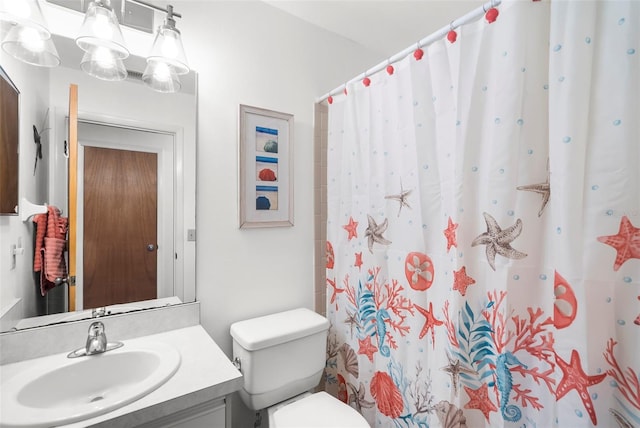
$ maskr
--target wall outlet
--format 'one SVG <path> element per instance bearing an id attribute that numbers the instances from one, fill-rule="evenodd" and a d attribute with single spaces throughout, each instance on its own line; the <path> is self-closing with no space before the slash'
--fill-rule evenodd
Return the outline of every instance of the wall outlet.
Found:
<path id="1" fill-rule="evenodd" d="M 196 230 L 194 229 L 188 229 L 187 234 L 187 241 L 196 241 Z"/>

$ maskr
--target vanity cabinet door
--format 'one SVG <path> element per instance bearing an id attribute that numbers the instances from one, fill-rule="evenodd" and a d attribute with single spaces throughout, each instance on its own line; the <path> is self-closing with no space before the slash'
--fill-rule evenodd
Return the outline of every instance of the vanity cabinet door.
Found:
<path id="1" fill-rule="evenodd" d="M 163 428 L 226 428 L 226 405 L 224 399 L 220 399 L 211 401 L 195 407 L 181 411 L 177 413 L 143 425 L 144 427 Z"/>

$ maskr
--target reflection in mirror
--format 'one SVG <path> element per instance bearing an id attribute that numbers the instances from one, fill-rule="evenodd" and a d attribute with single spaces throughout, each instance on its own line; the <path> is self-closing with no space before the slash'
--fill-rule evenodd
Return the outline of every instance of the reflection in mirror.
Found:
<path id="1" fill-rule="evenodd" d="M 195 300 L 195 243 L 187 239 L 188 231 L 195 228 L 196 72 L 181 77 L 183 87 L 179 93 L 169 94 L 154 92 L 141 82 L 141 73 L 145 65 L 145 58 L 129 57 L 126 62 L 129 78 L 119 82 L 106 82 L 88 76 L 79 69 L 82 54 L 72 40 L 53 35 L 63 65 L 46 71 L 48 80 L 36 79 L 22 84 L 26 89 L 46 85 L 47 98 L 39 100 L 38 110 L 49 110 L 48 139 L 42 162 L 46 177 L 43 192 L 46 200 L 41 201 L 60 208 L 64 216 L 68 215 L 68 96 L 70 83 L 78 85 L 78 153 L 77 272 L 75 289 L 65 284 L 50 291 L 44 297 L 39 295 L 39 284 L 23 284 L 30 291 L 23 299 L 34 299 L 36 304 L 27 302 L 24 306 L 40 308 L 16 323 L 1 325 L 4 331 L 92 317 L 93 308 L 107 306 L 104 315 Z M 153 192 L 152 202 L 144 203 L 147 214 L 135 214 L 141 207 L 130 207 L 130 201 L 139 199 L 137 192 L 144 182 Z M 143 268 L 136 270 L 121 263 L 134 258 L 132 251 L 141 251 L 141 261 L 133 264 Z M 33 254 L 25 255 L 25 269 L 33 269 Z M 147 174 L 136 178 L 123 171 L 126 162 L 130 171 Z M 135 232 L 126 232 L 126 226 L 133 226 Z M 107 242 L 107 238 L 117 238 L 120 242 Z M 78 311 L 68 313 L 69 304 Z M 141 233 L 142 226 L 149 226 L 147 232 Z M 23 225 L 33 230 L 33 223 Z M 151 277 L 152 284 L 143 285 Z"/>
<path id="2" fill-rule="evenodd" d="M 0 215 L 11 214 L 17 214 L 19 170 L 18 169 L 19 141 L 19 117 L 18 113 L 19 105 L 19 92 L 3 68 L 0 65 Z"/>
<path id="3" fill-rule="evenodd" d="M 80 122 L 78 126 L 78 156 L 77 223 L 83 226 L 78 228 L 76 308 L 90 308 L 148 300 L 175 295 L 173 276 L 173 251 L 165 251 L 173 247 L 174 201 L 173 181 L 175 134 L 158 130 L 147 130 L 127 128 L 94 123 Z"/>

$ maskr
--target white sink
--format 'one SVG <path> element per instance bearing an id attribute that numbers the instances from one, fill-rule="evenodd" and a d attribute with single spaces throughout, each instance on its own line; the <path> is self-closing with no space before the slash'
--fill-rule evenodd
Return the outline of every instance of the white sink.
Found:
<path id="1" fill-rule="evenodd" d="M 2 383 L 1 388 L 0 427 L 47 427 L 68 424 L 104 414 L 126 405 L 152 392 L 168 380 L 178 369 L 181 359 L 180 354 L 174 347 L 158 342 L 144 341 L 131 345 L 126 342 L 123 347 L 101 354 L 70 359 L 59 355 L 32 360 L 34 366 L 24 370 Z"/>

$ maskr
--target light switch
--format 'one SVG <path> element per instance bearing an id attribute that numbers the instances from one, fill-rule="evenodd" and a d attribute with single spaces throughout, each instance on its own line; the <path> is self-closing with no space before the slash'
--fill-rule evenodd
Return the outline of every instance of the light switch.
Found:
<path id="1" fill-rule="evenodd" d="M 10 247 L 10 255 L 11 259 L 10 266 L 10 270 L 12 270 L 16 268 L 16 246 L 15 244 L 11 244 Z"/>

